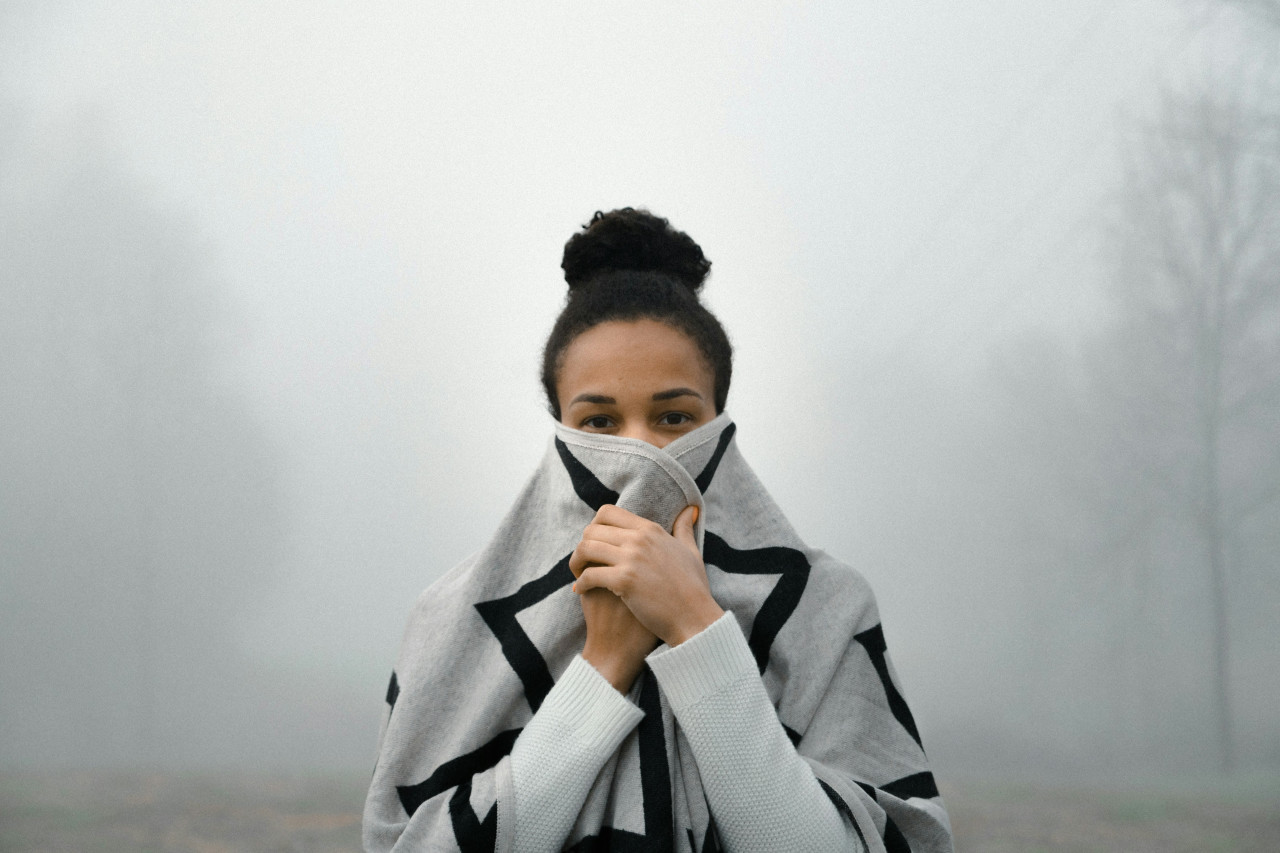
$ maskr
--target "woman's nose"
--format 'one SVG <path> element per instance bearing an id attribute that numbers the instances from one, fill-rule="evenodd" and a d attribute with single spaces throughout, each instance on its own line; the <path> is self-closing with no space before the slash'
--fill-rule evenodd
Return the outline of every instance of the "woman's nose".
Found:
<path id="1" fill-rule="evenodd" d="M 629 426 L 620 431 L 619 434 L 626 437 L 640 440 L 659 448 L 663 448 L 668 441 L 668 437 L 658 431 L 653 429 L 646 424 L 641 424 L 633 427 Z"/>

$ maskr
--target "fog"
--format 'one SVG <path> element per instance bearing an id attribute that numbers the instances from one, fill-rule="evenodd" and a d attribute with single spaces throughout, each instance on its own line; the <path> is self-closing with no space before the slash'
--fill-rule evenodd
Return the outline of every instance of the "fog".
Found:
<path id="1" fill-rule="evenodd" d="M 892 655 L 939 773 L 1069 777 L 1280 768 L 1275 626 L 1280 614 L 1280 176 L 1278 16 L 1267 2 L 655 4 L 277 4 L 0 2 L 0 731 L 0 767 L 371 768 L 384 687 L 412 599 L 437 576 L 485 542 L 539 458 L 552 428 L 537 381 L 538 352 L 565 295 L 558 264 L 563 243 L 597 209 L 644 205 L 698 239 L 715 266 L 705 294 L 737 348 L 731 411 L 743 451 L 806 539 L 859 568 L 875 586 Z M 1213 337 L 1201 335 L 1194 293 L 1213 285 Z"/>

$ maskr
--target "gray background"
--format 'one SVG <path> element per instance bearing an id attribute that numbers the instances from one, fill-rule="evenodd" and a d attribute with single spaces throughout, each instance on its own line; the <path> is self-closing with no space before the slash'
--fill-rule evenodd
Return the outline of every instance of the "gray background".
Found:
<path id="1" fill-rule="evenodd" d="M 715 264 L 706 297 L 730 331 L 738 355 L 730 404 L 743 450 L 806 539 L 860 568 L 876 587 L 893 656 L 934 761 L 944 774 L 1025 773 L 1065 778 L 1221 768 L 1207 543 L 1179 478 L 1198 445 L 1169 393 L 1187 374 L 1146 342 L 1163 267 L 1142 255 L 1168 235 L 1148 190 L 1170 174 L 1155 153 L 1171 128 L 1210 125 L 1196 98 L 1235 103 L 1248 119 L 1275 114 L 1274 30 L 1236 3 L 1121 2 L 495 4 L 0 1 L 0 732 L 0 767 L 346 768 L 371 768 L 383 692 L 410 603 L 425 585 L 487 539 L 551 435 L 536 377 L 538 351 L 564 296 L 558 266 L 562 242 L 597 209 L 645 205 L 697 238 Z M 1228 445 L 1218 484 L 1249 511 L 1225 535 L 1232 766 L 1255 770 L 1280 766 L 1274 628 L 1280 609 L 1275 411 L 1263 401 Z M 1272 347 L 1280 321 L 1266 299 L 1241 339 Z M 1246 360 L 1237 371 L 1271 398 L 1270 374 Z"/>

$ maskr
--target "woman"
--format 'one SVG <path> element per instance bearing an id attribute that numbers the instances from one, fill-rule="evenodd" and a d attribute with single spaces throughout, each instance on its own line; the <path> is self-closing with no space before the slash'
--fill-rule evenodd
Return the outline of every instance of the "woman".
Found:
<path id="1" fill-rule="evenodd" d="M 724 409 L 731 377 L 731 349 L 723 328 L 697 298 L 710 266 L 697 244 L 656 216 L 628 208 L 597 216 L 566 244 L 563 266 L 571 295 L 545 346 L 542 378 L 557 430 L 547 455 L 488 546 L 424 592 L 415 608 L 391 682 L 379 758 L 363 818 L 366 850 L 618 850 L 706 851 L 951 850 L 950 830 L 911 717 L 894 681 L 871 592 L 859 574 L 802 543 L 739 454 Z"/>

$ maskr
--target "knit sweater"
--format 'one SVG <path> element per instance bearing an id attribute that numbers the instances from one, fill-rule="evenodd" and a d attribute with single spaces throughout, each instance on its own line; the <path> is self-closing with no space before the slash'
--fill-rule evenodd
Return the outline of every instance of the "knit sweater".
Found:
<path id="1" fill-rule="evenodd" d="M 729 613 L 676 648 L 663 647 L 649 655 L 648 662 L 692 748 L 720 841 L 726 853 L 775 853 L 781 850 L 862 852 L 865 847 L 820 786 L 811 768 L 798 754 L 783 730 L 765 691 L 746 640 Z M 561 850 L 592 783 L 625 736 L 638 724 L 644 713 L 581 658 L 575 659 L 516 741 L 510 757 L 515 806 L 514 848 L 522 853 L 549 853 Z"/>

